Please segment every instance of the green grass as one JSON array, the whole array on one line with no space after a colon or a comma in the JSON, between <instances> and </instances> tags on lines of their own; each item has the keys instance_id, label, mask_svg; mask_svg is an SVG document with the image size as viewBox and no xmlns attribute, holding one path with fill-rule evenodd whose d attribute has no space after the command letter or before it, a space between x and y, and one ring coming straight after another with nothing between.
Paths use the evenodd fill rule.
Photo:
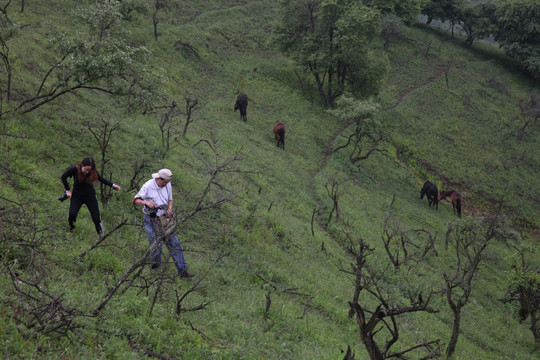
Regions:
<instances>
[{"instance_id":1,"label":"green grass","mask_svg":"<svg viewBox=\"0 0 540 360\"><path fill-rule=\"evenodd\" d=\"M65 308L89 315L130 266L143 254L148 243L140 224L142 214L130 204L137 189L127 191L135 162L150 161L139 186L157 169L168 166L175 174L173 185L177 213L189 213L209 178L208 164L215 164L214 152L201 140L214 141L219 163L240 152L242 159L234 164L242 171L218 177L219 183L238 195L233 203L197 214L177 231L191 271L205 277L197 291L189 294L181 304L185 310L207 303L203 310L176 313L177 297L189 290L193 282L177 278L158 284L157 274L146 267L128 290L122 286L98 316L75 316L79 329L67 337L37 332L20 321L28 307L15 317L16 305L33 302L19 297L6 270L0 278L0 288L4 296L0 306L0 354L6 358L65 359L146 358L135 346L180 359L337 359L351 345L358 359L367 359L354 319L347 317L354 286L342 269L350 268L344 231L363 239L376 249L369 262L372 270L382 269L388 261L381 240L384 218L395 194L394 214L405 229L425 229L436 235L437 256L431 255L413 271L413 285L441 289L444 284L442 273L455 267L455 255L443 246L447 225L490 214L503 196L508 227L523 232L526 242L537 244L540 209L538 201L539 136L537 126L520 142L516 136L522 121L517 104L538 91L538 84L512 68L497 48L481 42L468 49L458 41L443 41L446 35L420 26L407 29L407 41L394 41L388 48L391 70L376 100L383 106L378 115L388 136L387 155L375 155L357 167L350 164L346 148L326 158L327 150L345 142L340 135L343 125L322 107L308 74L268 46L276 4L264 1L171 1L169 10L161 13L158 42L153 39L151 13L135 15L129 27L134 42L151 50L151 66L167 75L166 94L182 108L186 90L196 95L201 103L185 139L174 140L172 150L163 149L156 115L125 112L114 97L79 91L25 115L5 118L5 133L0 138L0 259L24 279L36 282L51 295L62 297ZM465 305L456 359L529 359L539 355L527 323L519 323L515 306L501 303L508 281L512 240L492 242L476 278L470 304ZM125 218L129 222L81 260L79 256L97 241L87 209L81 209L75 234L67 232L67 204L56 200L63 190L59 177L66 168L89 154L99 160L101 152L86 123L95 129L102 120L120 123L107 152L107 172L123 189L100 207L107 231ZM69 33L77 27L69 16L73 1L31 1L22 14L11 7L9 12L17 22L33 24L9 44L15 67L14 88L18 98L34 91L48 65L55 57L48 46L50 24ZM450 338L452 315L443 295L435 295L431 305L441 311L434 315L420 313L400 318L400 340L394 351L437 337L445 344ZM453 187L465 194L465 220L456 219L449 204L441 201L438 212L419 199L420 185L428 178L442 189ZM340 181L340 219L326 224L332 204L324 186L332 177ZM246 124L232 111L237 91L246 92L250 99ZM271 127L277 119L287 124L286 150L277 149ZM175 46L176 41L188 42L199 51L200 60ZM391 273L386 280L390 289L400 290L402 275ZM41 231L24 233L33 226L20 226L21 222L35 219ZM214 186L209 202L225 193ZM39 244L33 248L20 245L21 239ZM167 264L163 273L174 276L173 264ZM540 263L537 253L529 259L535 267ZM183 115L179 115L177 128L183 127ZM447 90L444 67L449 66ZM374 305L372 299L362 298L363 303ZM223 251L229 255L214 263ZM267 295L272 303L266 312Z\"/></svg>"}]
</instances>

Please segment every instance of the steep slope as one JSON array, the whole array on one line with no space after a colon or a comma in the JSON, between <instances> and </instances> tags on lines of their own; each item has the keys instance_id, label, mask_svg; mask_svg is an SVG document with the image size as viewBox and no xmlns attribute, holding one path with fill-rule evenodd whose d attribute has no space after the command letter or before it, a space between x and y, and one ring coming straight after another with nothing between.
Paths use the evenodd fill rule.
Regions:
<instances>
[{"instance_id":1,"label":"steep slope","mask_svg":"<svg viewBox=\"0 0 540 360\"><path fill-rule=\"evenodd\" d=\"M2 117L0 175L0 220L2 275L2 355L7 358L124 358L145 357L239 359L336 359L350 345L359 360L369 358L358 338L358 325L348 315L354 291L348 236L367 241L375 250L368 267L373 272L390 267L381 239L394 195L393 219L405 230L423 230L435 236L435 252L413 267L414 287L437 290L444 288L443 272L455 270L455 254L444 246L446 229L488 215L504 194L507 233L522 230L524 239L498 238L489 247L476 278L470 304L465 307L456 359L528 359L536 354L530 330L515 315L517 308L500 302L507 287L513 246L538 241L538 130L518 142L515 136L522 122L517 105L539 89L535 83L503 65L495 50L467 49L423 28L407 29L408 41L397 41L389 47L392 69L377 99L384 109L378 115L388 136L387 153L363 161L359 168L349 163L347 149L333 152L352 128L330 115L317 97L308 74L270 47L269 40L277 4L265 1L169 1L169 7L158 12L157 41L152 29L153 2L145 2L148 12L134 13L125 25L132 42L150 49L148 67L164 75L163 96L154 112L127 111L118 98L94 91L77 91L27 114ZM168 264L157 272L147 266L135 267L149 245L140 224L141 213L130 203L139 186L161 166L172 169L176 212L187 220L177 229L190 267L197 276L192 281L176 278L166 250ZM57 54L47 43L54 29L74 34L80 25L70 11L91 2L31 1L21 14L12 6L7 9L14 19L26 25L9 44L13 62L16 99L33 92ZM62 190L59 177L65 168L89 155L107 160L104 175L122 185L123 191L100 203L108 237L95 239L92 222L83 208L75 235L67 233L67 204L55 200ZM440 291L432 296L431 305L440 311L436 314L415 314L400 319L400 340L395 351L432 339L449 340L453 315ZM420 184L428 177L442 188L451 186L465 193L465 218L460 222L444 202L436 212L419 199ZM168 150L158 126L174 101L177 105ZM394 300L406 303L402 272L391 273L382 283L389 291L402 290ZM248 121L244 123L233 110L237 92L249 94ZM277 149L271 128L276 119L287 125L286 150ZM334 179L338 184L340 218L328 220L333 203L327 191ZM184 139L181 134L186 121L186 98L199 101ZM94 136L109 131L111 136L106 152ZM428 45L441 42L440 52L426 52ZM367 306L376 305L368 295L362 299ZM532 265L540 263L537 255L532 255ZM383 331L376 339L384 344ZM412 237L417 244L425 238Z\"/></svg>"}]
</instances>

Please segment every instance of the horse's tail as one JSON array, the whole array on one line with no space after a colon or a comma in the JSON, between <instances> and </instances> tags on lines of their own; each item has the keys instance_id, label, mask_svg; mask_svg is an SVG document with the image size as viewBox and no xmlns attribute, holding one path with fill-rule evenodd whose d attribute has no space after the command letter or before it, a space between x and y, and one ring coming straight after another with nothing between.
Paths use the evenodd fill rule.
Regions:
<instances>
[{"instance_id":1,"label":"horse's tail","mask_svg":"<svg viewBox=\"0 0 540 360\"><path fill-rule=\"evenodd\" d=\"M457 197L456 204L457 211L458 217L461 217L461 198L459 197Z\"/></svg>"},{"instance_id":2,"label":"horse's tail","mask_svg":"<svg viewBox=\"0 0 540 360\"><path fill-rule=\"evenodd\" d=\"M285 138L285 128L283 127L279 129L280 139L281 139L282 147L284 150Z\"/></svg>"}]
</instances>

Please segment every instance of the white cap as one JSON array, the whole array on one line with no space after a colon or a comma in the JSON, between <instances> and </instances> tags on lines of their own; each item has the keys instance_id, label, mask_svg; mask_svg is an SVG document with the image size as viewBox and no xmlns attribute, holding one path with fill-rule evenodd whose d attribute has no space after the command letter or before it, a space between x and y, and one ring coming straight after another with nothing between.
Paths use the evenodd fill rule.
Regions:
<instances>
[{"instance_id":1,"label":"white cap","mask_svg":"<svg viewBox=\"0 0 540 360\"><path fill-rule=\"evenodd\" d=\"M168 180L172 178L172 172L168 169L160 169L159 172L155 173L152 174L152 177L155 178L160 178L166 180Z\"/></svg>"}]
</instances>

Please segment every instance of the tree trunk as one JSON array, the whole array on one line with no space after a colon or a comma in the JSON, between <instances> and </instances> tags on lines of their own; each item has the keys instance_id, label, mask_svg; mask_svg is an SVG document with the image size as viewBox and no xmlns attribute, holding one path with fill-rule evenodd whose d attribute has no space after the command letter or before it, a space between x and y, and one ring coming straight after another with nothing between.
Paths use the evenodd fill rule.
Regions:
<instances>
[{"instance_id":1,"label":"tree trunk","mask_svg":"<svg viewBox=\"0 0 540 360\"><path fill-rule=\"evenodd\" d=\"M330 102L325 93L323 83L320 78L319 74L317 74L312 71L312 73L314 76L317 84L318 92L325 102L326 106L331 106Z\"/></svg>"},{"instance_id":2,"label":"tree trunk","mask_svg":"<svg viewBox=\"0 0 540 360\"><path fill-rule=\"evenodd\" d=\"M153 14L152 18L153 22L154 36L155 41L159 40L158 39L158 32L157 27L158 23L157 14L159 10L157 8L156 10Z\"/></svg>"},{"instance_id":3,"label":"tree trunk","mask_svg":"<svg viewBox=\"0 0 540 360\"><path fill-rule=\"evenodd\" d=\"M365 320L363 311L359 304L356 301L358 294L355 294L355 302L348 302L352 310L356 316L356 321L358 325L360 333L360 339L364 345L368 353L371 360L384 360L385 358L381 352L380 349L374 339L374 335L370 329L368 329Z\"/></svg>"},{"instance_id":4,"label":"tree trunk","mask_svg":"<svg viewBox=\"0 0 540 360\"><path fill-rule=\"evenodd\" d=\"M447 358L450 358L455 352L456 347L459 335L461 318L461 308L459 307L455 307L457 308L453 309L454 315L454 320L452 334L447 348L446 353Z\"/></svg>"},{"instance_id":5,"label":"tree trunk","mask_svg":"<svg viewBox=\"0 0 540 360\"><path fill-rule=\"evenodd\" d=\"M531 325L530 328L533 334L534 339L537 344L540 343L540 332L537 325L538 320L536 316L536 311L535 313L534 311L530 313L530 321Z\"/></svg>"},{"instance_id":6,"label":"tree trunk","mask_svg":"<svg viewBox=\"0 0 540 360\"><path fill-rule=\"evenodd\" d=\"M385 359L381 352L379 348L373 339L372 336L367 336L369 337L362 339L364 340L364 344L367 351L371 360L383 360Z\"/></svg>"}]
</instances>

